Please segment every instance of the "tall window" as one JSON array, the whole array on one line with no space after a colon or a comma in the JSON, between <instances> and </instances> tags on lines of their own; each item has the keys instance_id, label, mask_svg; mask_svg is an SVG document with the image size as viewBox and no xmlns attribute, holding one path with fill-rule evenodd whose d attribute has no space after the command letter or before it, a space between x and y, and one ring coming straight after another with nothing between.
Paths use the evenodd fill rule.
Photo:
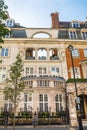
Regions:
<instances>
[{"instance_id":1,"label":"tall window","mask_svg":"<svg viewBox=\"0 0 87 130\"><path fill-rule=\"evenodd\" d=\"M72 52L72 56L75 57L79 57L79 50L78 49L74 49Z\"/></svg>"},{"instance_id":2,"label":"tall window","mask_svg":"<svg viewBox=\"0 0 87 130\"><path fill-rule=\"evenodd\" d=\"M56 75L58 75L60 71L58 67L51 67L51 74Z\"/></svg>"},{"instance_id":3,"label":"tall window","mask_svg":"<svg viewBox=\"0 0 87 130\"><path fill-rule=\"evenodd\" d=\"M5 97L4 110L7 111L13 112L12 111L12 102L8 100L9 99L5 96Z\"/></svg>"},{"instance_id":4,"label":"tall window","mask_svg":"<svg viewBox=\"0 0 87 130\"><path fill-rule=\"evenodd\" d=\"M32 94L24 94L24 111L31 111L31 110L32 106L31 108L32 104Z\"/></svg>"},{"instance_id":5,"label":"tall window","mask_svg":"<svg viewBox=\"0 0 87 130\"><path fill-rule=\"evenodd\" d=\"M81 78L80 74L80 70L79 67L74 67L75 77L76 78ZM71 67L71 78L73 78L73 71Z\"/></svg>"},{"instance_id":6,"label":"tall window","mask_svg":"<svg viewBox=\"0 0 87 130\"><path fill-rule=\"evenodd\" d=\"M0 67L0 82L4 81L6 78L6 67Z\"/></svg>"},{"instance_id":7,"label":"tall window","mask_svg":"<svg viewBox=\"0 0 87 130\"><path fill-rule=\"evenodd\" d=\"M25 70L26 75L33 75L34 73L34 68L32 67L26 67Z\"/></svg>"},{"instance_id":8,"label":"tall window","mask_svg":"<svg viewBox=\"0 0 87 130\"><path fill-rule=\"evenodd\" d=\"M39 108L40 112L48 112L48 98L47 94L40 94L39 97Z\"/></svg>"},{"instance_id":9,"label":"tall window","mask_svg":"<svg viewBox=\"0 0 87 130\"><path fill-rule=\"evenodd\" d=\"M38 70L39 68L39 73L40 75L44 75L47 74L47 68L45 67L39 67Z\"/></svg>"},{"instance_id":10,"label":"tall window","mask_svg":"<svg viewBox=\"0 0 87 130\"><path fill-rule=\"evenodd\" d=\"M70 39L77 39L77 37L76 32L72 31L69 32Z\"/></svg>"},{"instance_id":11,"label":"tall window","mask_svg":"<svg viewBox=\"0 0 87 130\"><path fill-rule=\"evenodd\" d=\"M2 48L0 51L0 56L4 56L2 57L8 56L8 48Z\"/></svg>"},{"instance_id":12,"label":"tall window","mask_svg":"<svg viewBox=\"0 0 87 130\"><path fill-rule=\"evenodd\" d=\"M87 57L87 49L84 49L84 56Z\"/></svg>"},{"instance_id":13,"label":"tall window","mask_svg":"<svg viewBox=\"0 0 87 130\"><path fill-rule=\"evenodd\" d=\"M82 32L82 39L87 39L87 32Z\"/></svg>"},{"instance_id":14,"label":"tall window","mask_svg":"<svg viewBox=\"0 0 87 130\"><path fill-rule=\"evenodd\" d=\"M56 112L63 110L62 105L62 95L61 94L57 94L55 97L56 110Z\"/></svg>"}]
</instances>

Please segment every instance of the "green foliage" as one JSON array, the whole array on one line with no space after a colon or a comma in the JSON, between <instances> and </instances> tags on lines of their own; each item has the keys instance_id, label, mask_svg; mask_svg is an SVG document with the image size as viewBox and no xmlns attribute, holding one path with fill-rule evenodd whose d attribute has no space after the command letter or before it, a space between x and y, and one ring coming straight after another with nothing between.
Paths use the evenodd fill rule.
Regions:
<instances>
[{"instance_id":1,"label":"green foliage","mask_svg":"<svg viewBox=\"0 0 87 130\"><path fill-rule=\"evenodd\" d=\"M40 112L38 113L40 118L43 118L41 117L45 118L49 117L49 112Z\"/></svg>"},{"instance_id":2,"label":"green foliage","mask_svg":"<svg viewBox=\"0 0 87 130\"><path fill-rule=\"evenodd\" d=\"M75 81L78 82L87 82L87 78L76 78ZM67 80L67 83L70 83L74 82L74 79L71 79L71 78Z\"/></svg>"},{"instance_id":3,"label":"green foliage","mask_svg":"<svg viewBox=\"0 0 87 130\"><path fill-rule=\"evenodd\" d=\"M16 99L16 103L19 99L20 92L24 89L24 83L21 77L21 76L23 69L22 59L21 59L20 55L17 55L16 60L16 62L11 65L9 72L9 78L6 80L7 84L7 85L4 90L5 97L8 99L10 99L11 102L15 102Z\"/></svg>"},{"instance_id":4,"label":"green foliage","mask_svg":"<svg viewBox=\"0 0 87 130\"><path fill-rule=\"evenodd\" d=\"M3 36L4 38L6 34L7 36L10 32L5 26L3 23L3 21L7 19L8 18L7 13L7 7L8 9L7 4L6 6L3 0L0 0L0 48L2 48L1 44L4 43L3 38ZM2 62L0 59L0 64Z\"/></svg>"}]
</instances>

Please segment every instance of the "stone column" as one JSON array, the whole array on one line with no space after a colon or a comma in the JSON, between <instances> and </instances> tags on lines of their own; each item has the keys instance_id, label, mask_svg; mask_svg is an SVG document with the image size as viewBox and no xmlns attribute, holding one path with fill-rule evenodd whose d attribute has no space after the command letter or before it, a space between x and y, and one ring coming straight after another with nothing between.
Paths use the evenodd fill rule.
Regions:
<instances>
[{"instance_id":1,"label":"stone column","mask_svg":"<svg viewBox=\"0 0 87 130\"><path fill-rule=\"evenodd\" d=\"M77 116L76 111L76 105L75 100L74 93L69 93L69 97L68 95L69 99L69 110L70 122L71 126L78 126Z\"/></svg>"},{"instance_id":2,"label":"stone column","mask_svg":"<svg viewBox=\"0 0 87 130\"><path fill-rule=\"evenodd\" d=\"M38 58L38 49L35 49L35 60L39 59Z\"/></svg>"},{"instance_id":3,"label":"stone column","mask_svg":"<svg viewBox=\"0 0 87 130\"><path fill-rule=\"evenodd\" d=\"M50 58L50 53L48 48L47 50L47 60L51 59Z\"/></svg>"}]
</instances>

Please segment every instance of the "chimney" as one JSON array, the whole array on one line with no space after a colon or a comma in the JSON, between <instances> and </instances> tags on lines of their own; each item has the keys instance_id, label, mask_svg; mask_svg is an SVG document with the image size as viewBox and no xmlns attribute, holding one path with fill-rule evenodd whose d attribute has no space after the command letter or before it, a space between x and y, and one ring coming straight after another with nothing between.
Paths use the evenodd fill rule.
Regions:
<instances>
[{"instance_id":1,"label":"chimney","mask_svg":"<svg viewBox=\"0 0 87 130\"><path fill-rule=\"evenodd\" d=\"M52 29L58 29L59 27L59 14L56 12L51 14L52 25Z\"/></svg>"}]
</instances>

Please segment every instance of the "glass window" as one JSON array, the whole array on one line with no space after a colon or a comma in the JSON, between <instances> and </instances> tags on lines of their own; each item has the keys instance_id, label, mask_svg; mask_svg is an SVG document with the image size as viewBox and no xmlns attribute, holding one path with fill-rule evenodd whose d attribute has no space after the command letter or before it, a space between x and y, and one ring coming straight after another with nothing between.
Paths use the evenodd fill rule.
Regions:
<instances>
[{"instance_id":1,"label":"glass window","mask_svg":"<svg viewBox=\"0 0 87 130\"><path fill-rule=\"evenodd\" d=\"M44 112L48 112L48 95L46 94L40 94L39 97L39 108L41 112L46 111Z\"/></svg>"},{"instance_id":2,"label":"glass window","mask_svg":"<svg viewBox=\"0 0 87 130\"><path fill-rule=\"evenodd\" d=\"M87 32L82 32L82 39L87 39Z\"/></svg>"},{"instance_id":3,"label":"glass window","mask_svg":"<svg viewBox=\"0 0 87 130\"><path fill-rule=\"evenodd\" d=\"M45 67L41 67L37 68L39 69L39 74L43 75L46 74L47 74L47 68Z\"/></svg>"},{"instance_id":4,"label":"glass window","mask_svg":"<svg viewBox=\"0 0 87 130\"><path fill-rule=\"evenodd\" d=\"M84 49L84 56L87 57L87 49Z\"/></svg>"},{"instance_id":5,"label":"glass window","mask_svg":"<svg viewBox=\"0 0 87 130\"><path fill-rule=\"evenodd\" d=\"M31 111L32 105L32 94L31 93L29 94L24 94L24 111Z\"/></svg>"},{"instance_id":6,"label":"glass window","mask_svg":"<svg viewBox=\"0 0 87 130\"><path fill-rule=\"evenodd\" d=\"M26 67L25 70L26 75L28 76L29 75L33 75L34 73L34 68L32 67Z\"/></svg>"},{"instance_id":7,"label":"glass window","mask_svg":"<svg viewBox=\"0 0 87 130\"><path fill-rule=\"evenodd\" d=\"M56 112L61 111L63 109L62 106L62 95L61 94L57 94L55 97L55 102L56 108Z\"/></svg>"},{"instance_id":8,"label":"glass window","mask_svg":"<svg viewBox=\"0 0 87 130\"><path fill-rule=\"evenodd\" d=\"M72 25L72 27L76 28L80 27L79 23L77 22L73 22Z\"/></svg>"},{"instance_id":9,"label":"glass window","mask_svg":"<svg viewBox=\"0 0 87 130\"><path fill-rule=\"evenodd\" d=\"M7 56L8 56L8 48L2 48L1 51L0 56L4 56L2 57Z\"/></svg>"},{"instance_id":10,"label":"glass window","mask_svg":"<svg viewBox=\"0 0 87 130\"><path fill-rule=\"evenodd\" d=\"M80 74L80 70L79 67L74 67L75 77L76 78L81 78ZM73 71L71 67L71 78L73 78Z\"/></svg>"},{"instance_id":11,"label":"glass window","mask_svg":"<svg viewBox=\"0 0 87 130\"><path fill-rule=\"evenodd\" d=\"M0 67L0 82L4 81L6 78L6 67Z\"/></svg>"},{"instance_id":12,"label":"glass window","mask_svg":"<svg viewBox=\"0 0 87 130\"><path fill-rule=\"evenodd\" d=\"M72 52L72 56L75 57L79 57L79 53L78 49L74 49Z\"/></svg>"},{"instance_id":13,"label":"glass window","mask_svg":"<svg viewBox=\"0 0 87 130\"><path fill-rule=\"evenodd\" d=\"M77 37L76 32L72 31L69 32L70 39L77 39Z\"/></svg>"}]
</instances>

